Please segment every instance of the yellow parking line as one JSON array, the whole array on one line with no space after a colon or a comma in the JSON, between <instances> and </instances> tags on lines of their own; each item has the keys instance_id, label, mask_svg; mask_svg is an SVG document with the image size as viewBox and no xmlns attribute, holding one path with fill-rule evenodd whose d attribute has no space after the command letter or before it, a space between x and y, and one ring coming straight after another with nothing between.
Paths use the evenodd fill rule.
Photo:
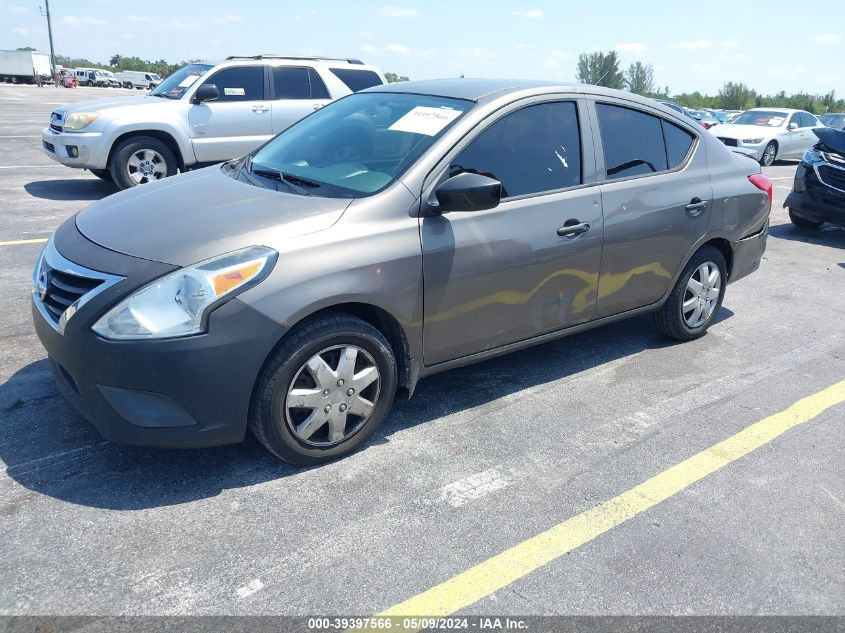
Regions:
<instances>
[{"instance_id":1,"label":"yellow parking line","mask_svg":"<svg viewBox=\"0 0 845 633\"><path fill-rule=\"evenodd\" d=\"M33 244L46 243L48 240L48 238L38 238L34 239L16 240L0 242L0 247L5 246L13 246L18 245Z\"/></svg>"},{"instance_id":2,"label":"yellow parking line","mask_svg":"<svg viewBox=\"0 0 845 633\"><path fill-rule=\"evenodd\" d=\"M680 492L696 482L770 442L789 430L812 419L829 408L845 401L845 379L820 392L798 401L785 410L759 421L736 434L663 471L650 479L603 503L563 522L469 569L438 585L384 611L377 617L416 616L445 616L456 612L499 590Z\"/></svg>"}]
</instances>

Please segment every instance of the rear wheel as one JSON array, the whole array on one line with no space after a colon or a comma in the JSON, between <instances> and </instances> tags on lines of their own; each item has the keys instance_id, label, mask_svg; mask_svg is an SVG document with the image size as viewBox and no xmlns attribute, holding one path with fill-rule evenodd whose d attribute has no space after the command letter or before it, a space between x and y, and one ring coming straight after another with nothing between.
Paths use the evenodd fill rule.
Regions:
<instances>
[{"instance_id":1,"label":"rear wheel","mask_svg":"<svg viewBox=\"0 0 845 633\"><path fill-rule=\"evenodd\" d=\"M115 183L119 188L124 189L156 181L177 174L177 162L174 153L164 142L156 138L147 136L139 136L126 139L114 150L110 165L110 172Z\"/></svg>"},{"instance_id":2,"label":"rear wheel","mask_svg":"<svg viewBox=\"0 0 845 633\"><path fill-rule=\"evenodd\" d=\"M770 141L765 148L759 164L763 166L771 166L775 161L777 153L777 145L774 141Z\"/></svg>"},{"instance_id":3,"label":"rear wheel","mask_svg":"<svg viewBox=\"0 0 845 633\"><path fill-rule=\"evenodd\" d=\"M790 220L796 227L806 229L816 229L820 228L824 221L812 221L804 218L798 215L790 208L788 211Z\"/></svg>"},{"instance_id":4,"label":"rear wheel","mask_svg":"<svg viewBox=\"0 0 845 633\"><path fill-rule=\"evenodd\" d=\"M724 255L714 246L703 246L690 260L682 273L664 305L655 315L656 326L664 335L679 340L691 340L703 336L715 319L723 300L727 278L726 265Z\"/></svg>"},{"instance_id":5,"label":"rear wheel","mask_svg":"<svg viewBox=\"0 0 845 633\"><path fill-rule=\"evenodd\" d=\"M348 455L364 444L380 425L390 408L396 390L397 374L395 357L385 337L370 324L349 315L338 314L313 320L295 328L272 355L258 380L251 408L250 427L261 443L276 456L288 462L303 465L323 463Z\"/></svg>"}]
</instances>

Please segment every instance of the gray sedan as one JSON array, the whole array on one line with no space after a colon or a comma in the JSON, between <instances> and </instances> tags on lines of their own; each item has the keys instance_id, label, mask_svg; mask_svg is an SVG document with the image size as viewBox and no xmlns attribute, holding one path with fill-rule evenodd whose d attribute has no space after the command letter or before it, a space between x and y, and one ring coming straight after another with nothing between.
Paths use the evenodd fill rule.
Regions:
<instances>
[{"instance_id":1,"label":"gray sedan","mask_svg":"<svg viewBox=\"0 0 845 633\"><path fill-rule=\"evenodd\" d=\"M158 446L207 446L241 441L249 428L274 455L298 464L314 464L340 457L362 446L383 421L397 392L409 397L422 377L638 314L653 313L659 331L679 341L700 338L715 321L728 284L757 270L765 248L772 189L755 161L735 153L686 117L632 94L583 85L463 79L392 84L357 93L322 108L246 157L116 194L87 208L58 229L39 258L33 278L33 317L58 385L71 402L110 440Z\"/></svg>"}]
</instances>

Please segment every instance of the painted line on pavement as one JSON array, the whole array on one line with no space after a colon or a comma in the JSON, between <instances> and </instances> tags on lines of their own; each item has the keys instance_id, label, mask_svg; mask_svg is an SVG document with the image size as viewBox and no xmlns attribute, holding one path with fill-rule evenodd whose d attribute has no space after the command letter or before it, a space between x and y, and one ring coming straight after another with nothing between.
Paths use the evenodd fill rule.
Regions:
<instances>
[{"instance_id":1,"label":"painted line on pavement","mask_svg":"<svg viewBox=\"0 0 845 633\"><path fill-rule=\"evenodd\" d=\"M728 438L665 470L644 482L609 500L569 519L496 555L440 584L380 613L377 617L426 616L448 616L479 601L668 499L711 474L765 445L797 426L809 421L828 409L845 401L845 379L817 393L804 398L782 411L757 422Z\"/></svg>"},{"instance_id":2,"label":"painted line on pavement","mask_svg":"<svg viewBox=\"0 0 845 633\"><path fill-rule=\"evenodd\" d=\"M35 244L46 243L49 238L38 238L36 239L30 239L16 240L0 242L0 247L6 246L10 246L30 244Z\"/></svg>"}]
</instances>

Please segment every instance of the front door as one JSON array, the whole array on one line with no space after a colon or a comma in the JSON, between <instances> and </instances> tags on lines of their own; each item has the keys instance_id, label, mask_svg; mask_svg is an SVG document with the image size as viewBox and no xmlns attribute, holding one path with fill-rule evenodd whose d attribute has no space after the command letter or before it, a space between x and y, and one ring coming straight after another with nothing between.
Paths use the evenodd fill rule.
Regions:
<instances>
[{"instance_id":1,"label":"front door","mask_svg":"<svg viewBox=\"0 0 845 633\"><path fill-rule=\"evenodd\" d=\"M596 314L598 318L653 304L663 296L670 286L677 270L692 247L706 232L713 199L705 145L689 130L657 115L611 103L597 103L595 107L599 126L606 181L601 186L604 215L604 245Z\"/></svg>"},{"instance_id":2,"label":"front door","mask_svg":"<svg viewBox=\"0 0 845 633\"><path fill-rule=\"evenodd\" d=\"M265 98L265 73L263 64L225 68L213 74L203 77L203 84L213 84L217 86L220 97L216 100L190 105L189 120L194 153L198 162L218 162L242 156L250 152L272 136L272 102Z\"/></svg>"},{"instance_id":3,"label":"front door","mask_svg":"<svg viewBox=\"0 0 845 633\"><path fill-rule=\"evenodd\" d=\"M582 143L577 105L573 100L532 104L502 115L471 140L449 164L450 176L466 171L480 173L501 181L504 200L494 209L471 213L451 212L442 216L423 218L421 226L424 280L424 362L428 366L499 347L590 320L594 313L602 244L602 213L599 187L582 185Z\"/></svg>"}]
</instances>

